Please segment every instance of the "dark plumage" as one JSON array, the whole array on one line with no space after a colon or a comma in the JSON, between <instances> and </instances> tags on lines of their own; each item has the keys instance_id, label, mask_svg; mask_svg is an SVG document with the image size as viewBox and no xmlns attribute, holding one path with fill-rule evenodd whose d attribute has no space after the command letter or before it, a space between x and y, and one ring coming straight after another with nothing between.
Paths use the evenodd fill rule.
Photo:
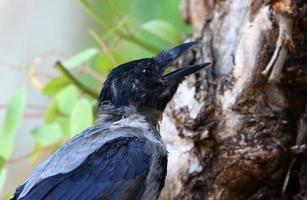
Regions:
<instances>
[{"instance_id":1,"label":"dark plumage","mask_svg":"<svg viewBox=\"0 0 307 200\"><path fill-rule=\"evenodd\" d=\"M109 199L119 199L121 194L128 190L134 197L130 199L136 199L145 188L145 182L151 163L151 156L150 152L146 153L145 144L144 142L135 137L119 137L105 143L102 147L89 156L77 169L65 174L61 174L47 178L41 181L39 185L31 190L25 199L43 199L47 193L51 199L92 199L96 198ZM135 178L139 180L133 184L130 184ZM67 192L66 189L72 190L76 192ZM136 166L131 169L130 165ZM138 187L135 188L136 183Z\"/></svg>"},{"instance_id":2,"label":"dark plumage","mask_svg":"<svg viewBox=\"0 0 307 200\"><path fill-rule=\"evenodd\" d=\"M97 124L85 130L63 146L47 160L39 166L27 180L16 190L13 199L32 200L71 200L75 199L82 200L102 199L107 200L133 200L137 199L144 200L153 200L158 198L164 185L167 165L167 152L157 128L157 123L164 108L175 92L179 84L186 76L203 68L208 64L197 65L181 68L164 76L165 69L186 50L196 45L197 41L183 44L171 50L162 52L155 57L136 60L120 65L111 72L107 78L98 100L98 108L100 115Z\"/></svg>"}]
</instances>

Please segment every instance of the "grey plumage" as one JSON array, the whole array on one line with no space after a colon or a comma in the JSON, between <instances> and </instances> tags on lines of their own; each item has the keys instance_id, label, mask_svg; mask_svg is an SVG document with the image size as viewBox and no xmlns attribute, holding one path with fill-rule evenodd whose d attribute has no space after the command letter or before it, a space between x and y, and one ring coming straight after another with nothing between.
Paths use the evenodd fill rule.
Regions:
<instances>
[{"instance_id":1,"label":"grey plumage","mask_svg":"<svg viewBox=\"0 0 307 200\"><path fill-rule=\"evenodd\" d=\"M34 186L46 178L54 176L58 174L64 174L74 170L84 162L87 157L101 147L107 142L119 137L136 137L145 143L147 150L153 152L153 162L158 162L158 154L166 157L167 155L166 149L155 127L151 127L142 116L136 114L120 120L119 121L96 125L84 131L83 133L76 136L36 169L31 176L27 179L21 192L19 198L23 199ZM146 181L153 182L155 177L151 177ZM156 199L153 197L151 198L140 198L143 199ZM150 191L145 193L149 196Z\"/></svg>"},{"instance_id":2,"label":"grey plumage","mask_svg":"<svg viewBox=\"0 0 307 200\"><path fill-rule=\"evenodd\" d=\"M192 66L180 69L167 75L163 74L166 66L188 49L195 46L198 42L192 42L181 45L169 51L163 52L156 57L134 61L121 65L112 71L104 84L99 100L99 117L96 124L76 136L64 145L47 160L37 167L33 173L16 191L13 199L32 200L50 199L57 200L79 199L132 200L136 199L143 200L154 200L158 198L165 181L167 161L167 151L159 133L157 124L163 110L185 76L195 72L206 66L207 64Z\"/></svg>"}]
</instances>

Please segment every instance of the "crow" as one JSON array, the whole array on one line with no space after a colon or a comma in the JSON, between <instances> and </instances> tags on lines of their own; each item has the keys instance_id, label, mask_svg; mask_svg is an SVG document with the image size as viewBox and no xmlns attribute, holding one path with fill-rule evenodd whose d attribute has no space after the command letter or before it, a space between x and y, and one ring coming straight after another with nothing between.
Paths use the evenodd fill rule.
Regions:
<instances>
[{"instance_id":1,"label":"crow","mask_svg":"<svg viewBox=\"0 0 307 200\"><path fill-rule=\"evenodd\" d=\"M159 132L158 124L164 109L175 93L179 84L183 81L185 77L204 68L210 63L199 64L183 67L169 73L165 74L167 67L187 50L202 43L195 41L182 44L170 50L164 51L153 57L131 61L120 65L112 70L105 81L98 99L97 109L99 114L96 124L74 137L60 148L47 160L38 166L32 174L22 185L18 187L12 199L27 200L92 200L96 199L107 200L157 200L164 185L167 169L167 151Z\"/></svg>"}]
</instances>

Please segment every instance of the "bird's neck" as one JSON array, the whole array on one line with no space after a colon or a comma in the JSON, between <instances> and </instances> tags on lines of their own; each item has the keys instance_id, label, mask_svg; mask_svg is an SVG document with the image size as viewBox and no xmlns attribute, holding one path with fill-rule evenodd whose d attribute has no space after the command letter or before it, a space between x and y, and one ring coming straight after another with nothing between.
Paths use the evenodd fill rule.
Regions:
<instances>
[{"instance_id":1,"label":"bird's neck","mask_svg":"<svg viewBox=\"0 0 307 200\"><path fill-rule=\"evenodd\" d=\"M158 126L158 123L161 117L161 112L157 111L154 109L145 108L137 109L134 107L115 107L112 105L108 104L106 105L101 105L99 108L98 113L99 111L98 119L98 123L110 123L119 121L126 118L134 118L136 117L143 118L145 122L152 126Z\"/></svg>"}]
</instances>

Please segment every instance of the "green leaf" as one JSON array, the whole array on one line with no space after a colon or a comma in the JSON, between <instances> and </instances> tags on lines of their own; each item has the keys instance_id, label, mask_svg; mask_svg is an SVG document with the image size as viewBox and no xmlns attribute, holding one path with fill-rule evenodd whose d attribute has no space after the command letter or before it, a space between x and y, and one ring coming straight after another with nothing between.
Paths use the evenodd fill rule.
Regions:
<instances>
[{"instance_id":1,"label":"green leaf","mask_svg":"<svg viewBox=\"0 0 307 200\"><path fill-rule=\"evenodd\" d=\"M57 118L59 114L59 112L58 107L56 101L52 101L48 106L44 117L45 121L48 123L54 122Z\"/></svg>"},{"instance_id":2,"label":"green leaf","mask_svg":"<svg viewBox=\"0 0 307 200\"><path fill-rule=\"evenodd\" d=\"M85 63L95 56L99 51L97 48L92 47L84 50L73 56L67 60L63 62L63 64L67 69L71 69L77 66L79 66Z\"/></svg>"},{"instance_id":3,"label":"green leaf","mask_svg":"<svg viewBox=\"0 0 307 200\"><path fill-rule=\"evenodd\" d=\"M158 19L156 19L145 23L145 24L142 25L142 29L164 40L172 44L177 44L181 42L182 40L180 32L177 30L175 26L174 26L170 23L166 21Z\"/></svg>"},{"instance_id":4,"label":"green leaf","mask_svg":"<svg viewBox=\"0 0 307 200\"><path fill-rule=\"evenodd\" d=\"M91 90L97 94L98 95L97 98L94 98L91 96L88 97L92 99L97 99L99 95L99 89L101 88L102 82L95 77L89 74L81 73L83 74L80 74L79 78L80 82L84 83L84 87L85 86L89 88L93 88Z\"/></svg>"},{"instance_id":5,"label":"green leaf","mask_svg":"<svg viewBox=\"0 0 307 200\"><path fill-rule=\"evenodd\" d=\"M37 143L44 146L47 145L55 143L61 140L63 135L62 134L62 129L60 125L55 123L50 124L46 125L33 129L32 134L34 137Z\"/></svg>"},{"instance_id":6,"label":"green leaf","mask_svg":"<svg viewBox=\"0 0 307 200\"><path fill-rule=\"evenodd\" d=\"M51 123L56 123L60 125L62 129L62 134L66 136L68 136L70 135L70 131L69 124L70 113L63 113L63 112L59 110L58 105L55 100L48 106L45 116L45 121L50 124ZM76 100L77 101L72 104L74 104L78 101Z\"/></svg>"},{"instance_id":7,"label":"green leaf","mask_svg":"<svg viewBox=\"0 0 307 200\"><path fill-rule=\"evenodd\" d=\"M129 13L133 18L135 20L137 24L141 24L145 22L156 18L160 18L161 12L161 6L159 1L155 0L150 1L146 0L133 0L131 4L130 13Z\"/></svg>"},{"instance_id":8,"label":"green leaf","mask_svg":"<svg viewBox=\"0 0 307 200\"><path fill-rule=\"evenodd\" d=\"M5 168L1 168L3 169L0 169L0 195L1 193L1 192L4 186L6 180L7 174L7 170Z\"/></svg>"},{"instance_id":9,"label":"green leaf","mask_svg":"<svg viewBox=\"0 0 307 200\"><path fill-rule=\"evenodd\" d=\"M4 196L3 200L11 200L13 197L13 193L11 193L7 194L6 196Z\"/></svg>"},{"instance_id":10,"label":"green leaf","mask_svg":"<svg viewBox=\"0 0 307 200\"><path fill-rule=\"evenodd\" d=\"M110 55L106 53L102 53L97 56L95 63L95 67L97 70L98 71L105 75L106 75L115 67L121 63L127 62L130 60L126 58L123 55L118 52L113 51L109 53L112 55ZM114 57L113 58L113 61L112 59L110 56Z\"/></svg>"},{"instance_id":11,"label":"green leaf","mask_svg":"<svg viewBox=\"0 0 307 200\"><path fill-rule=\"evenodd\" d=\"M13 197L13 193L12 192L8 194L3 197L3 200L11 200Z\"/></svg>"},{"instance_id":12,"label":"green leaf","mask_svg":"<svg viewBox=\"0 0 307 200\"><path fill-rule=\"evenodd\" d=\"M81 99L74 107L74 108L71 115L70 122L70 135L71 137L79 133L93 124L93 112L91 104L89 100L85 99Z\"/></svg>"},{"instance_id":13,"label":"green leaf","mask_svg":"<svg viewBox=\"0 0 307 200\"><path fill-rule=\"evenodd\" d=\"M3 168L5 163L5 159L1 156L0 157L0 194L1 192L1 191L4 185L6 177L6 169Z\"/></svg>"},{"instance_id":14,"label":"green leaf","mask_svg":"<svg viewBox=\"0 0 307 200\"><path fill-rule=\"evenodd\" d=\"M68 86L64 88L55 96L55 100L57 104L57 106L60 112L62 112L66 114L70 114L76 102L78 101L79 95L78 89L74 86L72 85L68 85Z\"/></svg>"},{"instance_id":15,"label":"green leaf","mask_svg":"<svg viewBox=\"0 0 307 200\"><path fill-rule=\"evenodd\" d=\"M30 158L30 160L33 165L37 165L39 161L41 158L43 152L42 149L42 145L36 142L34 145L34 149L32 154Z\"/></svg>"},{"instance_id":16,"label":"green leaf","mask_svg":"<svg viewBox=\"0 0 307 200\"><path fill-rule=\"evenodd\" d=\"M23 115L26 103L26 92L24 88L19 90L18 90L14 97L11 100L8 106L4 121L4 123L1 129L0 130L0 154L4 159L8 159L12 153L13 147L14 138L15 134L22 123Z\"/></svg>"},{"instance_id":17,"label":"green leaf","mask_svg":"<svg viewBox=\"0 0 307 200\"><path fill-rule=\"evenodd\" d=\"M108 55L104 53L103 53L99 55L96 60L96 64L97 68L99 71L100 72L105 75L109 73L112 70L113 66L112 62Z\"/></svg>"},{"instance_id":18,"label":"green leaf","mask_svg":"<svg viewBox=\"0 0 307 200\"><path fill-rule=\"evenodd\" d=\"M3 167L5 162L5 160L1 155L0 157L0 171Z\"/></svg>"},{"instance_id":19,"label":"green leaf","mask_svg":"<svg viewBox=\"0 0 307 200\"><path fill-rule=\"evenodd\" d=\"M60 76L58 77L53 79L46 84L43 89L43 94L45 94L47 96L53 96L57 93L67 85L69 84L69 82L64 76Z\"/></svg>"},{"instance_id":20,"label":"green leaf","mask_svg":"<svg viewBox=\"0 0 307 200\"><path fill-rule=\"evenodd\" d=\"M70 137L70 116L59 116L56 120L55 122L59 124L61 127L63 131L64 136Z\"/></svg>"}]
</instances>

